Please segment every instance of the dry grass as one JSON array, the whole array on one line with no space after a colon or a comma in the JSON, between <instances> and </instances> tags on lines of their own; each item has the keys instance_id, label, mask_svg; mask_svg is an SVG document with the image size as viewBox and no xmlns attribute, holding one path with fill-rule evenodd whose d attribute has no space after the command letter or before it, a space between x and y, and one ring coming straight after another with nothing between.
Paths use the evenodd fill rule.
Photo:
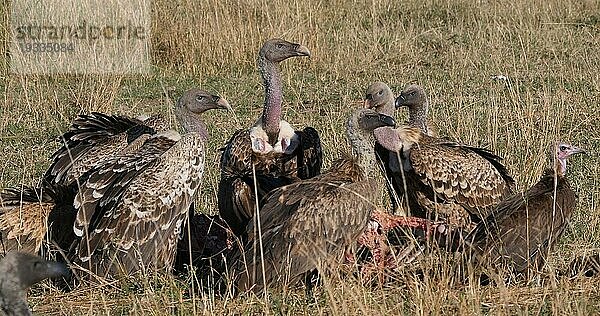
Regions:
<instances>
[{"instance_id":1,"label":"dry grass","mask_svg":"<svg viewBox=\"0 0 600 316\"><path fill-rule=\"evenodd\" d=\"M296 127L311 125L321 131L327 163L346 149L342 125L347 114L361 98L367 85L377 79L388 83L397 94L406 83L418 82L429 92L432 119L441 134L473 144L486 144L505 157L505 163L523 190L536 181L547 162L546 149L552 140L563 139L591 150L592 155L572 161L569 175L581 201L571 227L558 248L549 268L560 267L575 256L600 245L598 190L600 136L600 3L594 0L504 1L398 1L384 0L346 2L342 1L220 0L185 1L153 0L153 72L145 76L20 76L8 73L6 59L0 63L0 88L3 93L0 109L0 186L37 183L56 145L53 140L78 113L97 111L130 114L171 112L160 99L160 81L181 91L195 85L223 94L236 109L237 120L215 112L208 114L211 134L209 164L200 199L206 212L216 212L217 150L237 128L251 125L260 112L263 91L255 66L256 51L266 38L281 37L305 44L314 53L311 59L294 59L284 63L285 118ZM68 294L41 287L33 293L34 311L46 314L191 314L258 314L266 312L281 314L374 315L385 314L590 314L598 311L598 281L557 279L495 287L464 286L443 273L438 277L418 281L410 274L401 275L398 282L383 288L366 288L351 280L336 281L317 291L317 301L307 305L303 293L275 294L267 301L253 297L223 298L209 292L190 294L187 283L175 278L132 280L100 288L81 288ZM0 55L7 56L7 23L0 23ZM432 255L425 267L440 266L444 261ZM492 81L490 75L508 75L509 83ZM0 13L5 22L8 14L5 0Z\"/></svg>"}]
</instances>

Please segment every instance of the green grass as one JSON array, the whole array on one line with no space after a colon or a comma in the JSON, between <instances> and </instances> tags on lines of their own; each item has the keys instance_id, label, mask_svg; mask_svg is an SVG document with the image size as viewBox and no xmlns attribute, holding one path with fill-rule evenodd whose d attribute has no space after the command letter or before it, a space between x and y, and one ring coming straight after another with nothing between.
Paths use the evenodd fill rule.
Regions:
<instances>
[{"instance_id":1,"label":"green grass","mask_svg":"<svg viewBox=\"0 0 600 316\"><path fill-rule=\"evenodd\" d=\"M255 64L257 50L265 39L278 36L306 45L312 51L311 59L294 59L284 62L284 116L294 127L312 126L321 132L327 166L341 151L349 151L344 134L345 117L357 106L369 84L375 81L386 81L397 94L408 83L415 82L425 87L431 104L430 117L439 134L476 145L485 144L504 157L505 163L523 191L536 181L547 163L547 147L558 138L589 149L591 155L571 160L568 175L580 201L570 229L565 234L548 268L560 268L577 255L600 246L598 188L600 136L600 2L591 0L507 1L405 1L377 0L360 2L306 0L297 4L282 0L183 1L154 0L153 5L153 73L143 76L21 76L8 73L6 60L0 61L0 187L37 183L57 145L54 140L77 114L95 111L136 115L143 113L163 113L174 117L161 98L161 82L179 92L197 85L225 96L235 108L236 118L215 111L206 115L211 134L207 170L199 199L204 212L216 213L219 149L236 129L250 126L261 112L263 90ZM317 292L317 302L307 305L302 291L286 294L275 293L267 302L260 298L245 297L233 299L202 292L192 293L186 282L170 277L154 283L133 280L99 288L84 287L70 293L61 293L43 286L36 288L31 297L35 311L41 314L162 314L167 313L236 314L325 314L329 315L426 314L582 314L598 313L598 280L564 280L524 283L503 287L466 286L450 278L451 273L417 282L408 272L397 277L401 280L385 287L365 287L352 280L335 281ZM7 56L7 23L0 23L0 56ZM421 264L434 267L445 262L432 254ZM508 75L511 84L490 80L490 75ZM7 20L6 6L0 7L0 14ZM133 290L126 282L138 282L139 287ZM398 112L400 122L407 114Z\"/></svg>"}]
</instances>

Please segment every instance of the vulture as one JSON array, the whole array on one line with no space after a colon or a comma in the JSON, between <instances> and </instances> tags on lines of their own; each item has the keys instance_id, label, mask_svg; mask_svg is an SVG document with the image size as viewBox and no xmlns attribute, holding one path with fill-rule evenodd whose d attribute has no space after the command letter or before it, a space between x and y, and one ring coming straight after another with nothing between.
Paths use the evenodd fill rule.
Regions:
<instances>
[{"instance_id":1,"label":"vulture","mask_svg":"<svg viewBox=\"0 0 600 316\"><path fill-rule=\"evenodd\" d=\"M393 93L387 84L380 82L375 82L368 87L366 93L364 103L365 108L373 109L379 113L381 113L393 117L395 116L395 98Z\"/></svg>"},{"instance_id":2,"label":"vulture","mask_svg":"<svg viewBox=\"0 0 600 316\"><path fill-rule=\"evenodd\" d=\"M376 151L383 163L386 175L392 187L392 202L396 208L400 204L414 216L446 220L451 227L463 227L469 229L476 223L487 216L492 207L513 193L514 181L501 162L501 158L488 150L463 144L446 139L427 135L426 108L421 110L411 108L409 124L395 129L390 127L379 129L375 135L377 140ZM396 104L414 104L414 98L424 100L422 89L413 90L410 85L396 100Z\"/></svg>"},{"instance_id":3,"label":"vulture","mask_svg":"<svg viewBox=\"0 0 600 316\"><path fill-rule=\"evenodd\" d=\"M369 177L375 166L374 143L372 132L375 128L395 125L394 119L370 109L358 109L347 122L347 133L354 152L354 157L347 156L333 162L331 168L325 173L275 189L263 198L263 206L246 228L249 238L243 250L239 254L238 260L233 260L233 270L237 275L237 289L243 292L249 290L258 292L267 287L293 285L315 270L323 272L323 268L330 268L343 261L347 249L354 245L366 227L377 195L377 182Z\"/></svg>"},{"instance_id":4,"label":"vulture","mask_svg":"<svg viewBox=\"0 0 600 316\"><path fill-rule=\"evenodd\" d=\"M409 116L408 125L412 127L419 128L424 133L430 136L435 136L436 133L427 121L427 118L429 107L426 95L424 89L417 85L412 84L407 86L395 100L395 108L407 107L409 111Z\"/></svg>"},{"instance_id":5,"label":"vulture","mask_svg":"<svg viewBox=\"0 0 600 316\"><path fill-rule=\"evenodd\" d=\"M262 115L250 129L236 131L224 148L220 162L221 176L218 188L219 213L237 237L243 235L247 224L256 211L256 201L260 201L269 191L302 179L308 179L320 173L322 162L322 152L318 132L313 128L307 127L302 131L295 131L290 124L281 119L282 113L282 80L278 63L291 57L310 56L309 50L304 46L279 39L272 39L265 42L260 50L258 58L258 67L262 77L265 89L265 99Z\"/></svg>"},{"instance_id":6,"label":"vulture","mask_svg":"<svg viewBox=\"0 0 600 316\"><path fill-rule=\"evenodd\" d=\"M12 251L6 254L4 258L0 259L0 306L3 312L8 316L15 316L32 315L27 302L27 289L37 283L48 278L68 277L69 272L65 265L61 263L45 260L35 255L25 252Z\"/></svg>"},{"instance_id":7,"label":"vulture","mask_svg":"<svg viewBox=\"0 0 600 316\"><path fill-rule=\"evenodd\" d=\"M72 227L75 220L75 211L73 207L75 192L72 186L47 185L42 188L32 188L28 187L18 188L8 188L0 192L0 253L4 254L10 251L18 250L31 253L39 253L45 241L50 240L63 251L67 252L75 237Z\"/></svg>"},{"instance_id":8,"label":"vulture","mask_svg":"<svg viewBox=\"0 0 600 316\"><path fill-rule=\"evenodd\" d=\"M161 116L140 116L136 118L92 112L88 115L79 115L71 124L70 129L57 139L62 145L52 156L52 163L44 175L43 180L39 187L8 188L0 192L0 235L1 239L0 252L6 253L11 250L21 250L33 253L39 253L44 240L49 240L66 253L75 237L72 227L75 220L75 211L73 207L73 200L80 184L76 181L94 166L102 161L120 153L136 151L151 135L159 131L167 130L167 123Z\"/></svg>"},{"instance_id":9,"label":"vulture","mask_svg":"<svg viewBox=\"0 0 600 316\"><path fill-rule=\"evenodd\" d=\"M209 132L201 118L202 113L211 109L231 109L226 100L198 89L192 89L185 92L175 106L175 113L185 133L180 134L173 130L158 133L145 140L138 150L120 153L97 164L79 180L81 185L73 204L77 213L73 227L74 233L78 238L73 247L73 262L101 276L118 275L147 270L170 270L174 261L177 243L188 218L188 211L200 185L204 169L204 151Z\"/></svg>"},{"instance_id":10,"label":"vulture","mask_svg":"<svg viewBox=\"0 0 600 316\"><path fill-rule=\"evenodd\" d=\"M45 173L43 178L45 183L52 185L76 185L75 181L100 161L111 157L124 151L135 151L152 135L160 131L168 130L166 121L161 116L142 116L135 118L118 115L109 115L101 113L93 112L88 115L79 115L71 124L70 129L57 139L62 145L52 156L53 162Z\"/></svg>"},{"instance_id":11,"label":"vulture","mask_svg":"<svg viewBox=\"0 0 600 316\"><path fill-rule=\"evenodd\" d=\"M482 265L505 268L518 275L525 273L531 270L536 271L542 268L548 255L562 235L576 207L577 199L576 193L572 190L566 177L566 169L567 159L572 155L585 151L570 144L558 142L552 145L552 155L550 167L545 170L540 180L529 189L521 194L516 194L498 204L493 211L484 221L480 222L467 238L467 245L476 262Z\"/></svg>"}]
</instances>

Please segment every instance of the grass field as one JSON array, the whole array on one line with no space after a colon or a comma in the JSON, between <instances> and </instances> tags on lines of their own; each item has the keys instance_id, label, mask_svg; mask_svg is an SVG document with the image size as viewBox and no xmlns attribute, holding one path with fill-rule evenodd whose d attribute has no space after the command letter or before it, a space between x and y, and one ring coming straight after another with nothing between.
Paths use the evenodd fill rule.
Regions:
<instances>
[{"instance_id":1,"label":"grass field","mask_svg":"<svg viewBox=\"0 0 600 316\"><path fill-rule=\"evenodd\" d=\"M312 57L284 62L284 118L297 128L309 125L320 131L327 166L340 152L349 151L344 134L345 117L357 106L370 82L385 81L398 93L408 83L419 83L427 90L431 106L430 117L439 134L474 145L487 145L505 158L504 162L522 191L535 182L548 162L547 149L552 141L560 139L588 149L591 155L572 159L567 175L579 196L579 204L571 226L559 244L546 270L550 276L576 256L600 247L599 165L600 161L600 2L596 0L500 1L433 0L307 1L220 0L181 1L154 0L152 25L153 69L148 76L91 75L21 76L8 72L8 23L1 23L1 41L0 88L3 94L0 103L0 187L23 184L34 185L48 165L50 154L57 148L54 140L77 114L95 111L133 115L144 113L164 113L173 116L161 97L161 82L179 92L196 85L225 96L236 110L236 117L217 112L206 115L211 132L209 162L199 199L204 212L216 213L216 190L218 179L218 150L236 129L250 126L261 112L264 91L254 62L262 41L275 36L304 44L312 51ZM276 293L269 299L247 296L234 299L191 290L184 280L168 277L135 279L62 293L46 285L35 288L29 300L38 314L216 314L347 315L420 314L534 314L587 315L600 312L600 281L542 277L509 286L486 287L476 284L464 285L452 278L444 259L433 256L423 259L423 268L441 270L436 276L418 282L410 273L398 275L398 281L383 287L365 287L352 280L333 281L317 291L318 301L306 305L304 292ZM491 80L492 75L508 75L509 82ZM6 0L0 8L4 21L8 20ZM401 122L406 113L398 112Z\"/></svg>"}]
</instances>

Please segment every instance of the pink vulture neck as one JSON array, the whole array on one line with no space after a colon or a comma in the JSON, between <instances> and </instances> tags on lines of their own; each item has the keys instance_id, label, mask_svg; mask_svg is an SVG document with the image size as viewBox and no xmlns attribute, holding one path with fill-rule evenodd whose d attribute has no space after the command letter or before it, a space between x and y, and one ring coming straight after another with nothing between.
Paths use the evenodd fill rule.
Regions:
<instances>
[{"instance_id":1,"label":"pink vulture neck","mask_svg":"<svg viewBox=\"0 0 600 316\"><path fill-rule=\"evenodd\" d=\"M278 65L261 57L259 60L259 69L263 79L265 90L265 100L262 117L262 126L269 139L269 142L273 147L277 141L279 133L279 128L282 110L282 102L283 98L281 77Z\"/></svg>"},{"instance_id":2,"label":"pink vulture neck","mask_svg":"<svg viewBox=\"0 0 600 316\"><path fill-rule=\"evenodd\" d=\"M197 133L201 139L205 142L207 141L209 136L206 124L201 120L200 114L195 113L191 113L188 109L183 106L178 105L176 109L175 114L183 129L185 133L191 133L189 132Z\"/></svg>"}]
</instances>

